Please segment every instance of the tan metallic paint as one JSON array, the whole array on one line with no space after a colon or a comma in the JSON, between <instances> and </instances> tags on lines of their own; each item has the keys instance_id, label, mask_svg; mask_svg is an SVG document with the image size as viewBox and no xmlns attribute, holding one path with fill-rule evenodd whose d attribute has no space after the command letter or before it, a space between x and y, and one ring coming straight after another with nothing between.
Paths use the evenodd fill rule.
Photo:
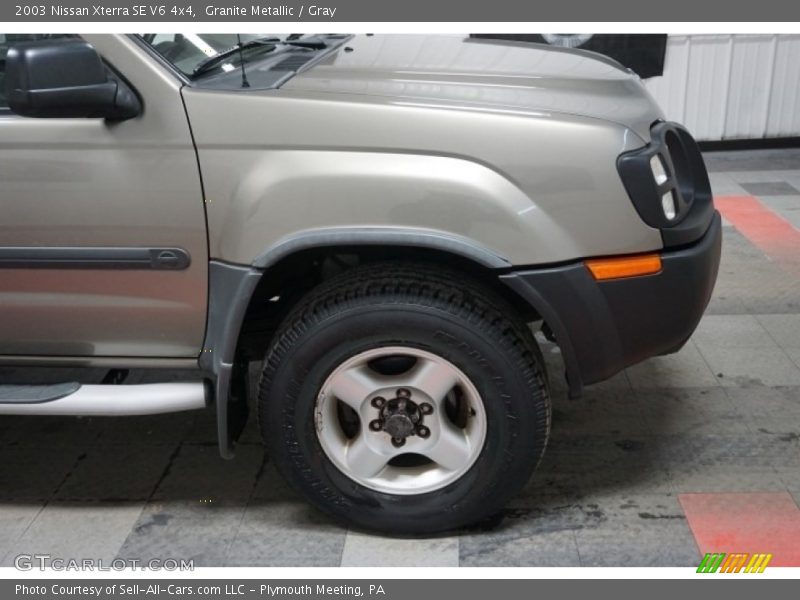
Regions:
<instances>
[{"instance_id":1,"label":"tan metallic paint","mask_svg":"<svg viewBox=\"0 0 800 600\"><path fill-rule=\"evenodd\" d=\"M0 246L178 246L191 253L192 265L185 271L58 269L0 269L0 355L48 355L179 357L197 356L201 348L206 316L207 274L207 247L203 204L196 158L179 90L180 83L124 36L86 35L86 39L134 86L143 99L144 111L140 118L112 124L99 119L30 119L12 115L0 116Z\"/></svg>"},{"instance_id":2,"label":"tan metallic paint","mask_svg":"<svg viewBox=\"0 0 800 600\"><path fill-rule=\"evenodd\" d=\"M39 355L183 357L199 354L205 323L208 254L200 181L181 94L188 110L205 185L211 257L246 265L284 241L307 232L368 228L439 232L469 240L516 265L546 264L586 257L656 250L662 246L659 232L643 224L626 194L614 165L618 154L646 143L649 125L662 115L636 77L612 65L575 52L558 52L517 45L472 42L450 36L358 36L347 42L353 51L338 50L275 90L213 90L187 86L126 36L85 36L140 92L146 109L140 118L116 124L90 119L37 120L10 116L0 118L0 244L8 246L181 246L192 254L192 267L186 271L8 270L0 274L0 354Z\"/></svg>"}]
</instances>

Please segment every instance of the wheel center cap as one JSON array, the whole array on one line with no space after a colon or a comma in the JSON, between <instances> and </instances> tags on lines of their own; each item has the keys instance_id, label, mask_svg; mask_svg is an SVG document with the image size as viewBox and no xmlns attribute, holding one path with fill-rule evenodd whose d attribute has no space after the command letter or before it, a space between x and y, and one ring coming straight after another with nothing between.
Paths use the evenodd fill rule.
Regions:
<instances>
[{"instance_id":1,"label":"wheel center cap","mask_svg":"<svg viewBox=\"0 0 800 600\"><path fill-rule=\"evenodd\" d=\"M388 401L381 410L380 415L383 422L383 430L389 434L392 438L399 439L403 439L413 435L422 418L421 412L417 404L411 400L405 397L398 397Z\"/></svg>"},{"instance_id":2,"label":"wheel center cap","mask_svg":"<svg viewBox=\"0 0 800 600\"><path fill-rule=\"evenodd\" d=\"M424 402L418 404L411 400L411 392L405 388L398 388L396 397L387 401L384 397L377 396L371 400L371 406L378 409L378 418L369 422L369 428L375 432L383 431L390 436L392 445L396 448L403 447L408 437L416 435L423 439L429 437L431 431L423 422L423 415L430 415L434 412L434 408L430 403Z\"/></svg>"},{"instance_id":3,"label":"wheel center cap","mask_svg":"<svg viewBox=\"0 0 800 600\"><path fill-rule=\"evenodd\" d=\"M385 420L384 431L394 438L406 438L414 433L414 425L410 418L406 415L394 415Z\"/></svg>"}]
</instances>

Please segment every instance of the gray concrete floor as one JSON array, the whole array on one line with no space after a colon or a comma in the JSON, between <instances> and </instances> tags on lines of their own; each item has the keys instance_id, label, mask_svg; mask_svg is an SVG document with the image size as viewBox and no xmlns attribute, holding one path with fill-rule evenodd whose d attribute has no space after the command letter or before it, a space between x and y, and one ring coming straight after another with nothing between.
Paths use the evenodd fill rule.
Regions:
<instances>
[{"instance_id":1,"label":"gray concrete floor","mask_svg":"<svg viewBox=\"0 0 800 600\"><path fill-rule=\"evenodd\" d=\"M286 487L263 454L253 422L249 426L234 462L222 461L216 453L213 414L203 413L120 419L2 417L0 431L0 565L10 566L18 553L46 553L59 557L128 558L192 558L198 566L468 565L473 566L694 566L701 557L676 495L686 492L790 491L800 503L800 279L786 272L733 227L726 225L720 277L711 304L695 335L679 354L650 360L587 390L583 399L569 402L558 374L564 371L556 347L543 346L555 382L552 440L540 470L500 516L456 535L428 539L396 540L345 531L311 508ZM717 195L754 195L775 212L800 229L800 151L716 153L707 157ZM51 378L64 378L64 372L49 372ZM0 369L0 379L13 375Z\"/></svg>"}]
</instances>

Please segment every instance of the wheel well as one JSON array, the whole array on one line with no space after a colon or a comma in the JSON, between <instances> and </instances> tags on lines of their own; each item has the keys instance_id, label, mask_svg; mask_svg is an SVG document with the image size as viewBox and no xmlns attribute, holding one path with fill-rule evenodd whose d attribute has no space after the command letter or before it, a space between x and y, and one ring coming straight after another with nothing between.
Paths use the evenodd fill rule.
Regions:
<instances>
[{"instance_id":1,"label":"wheel well","mask_svg":"<svg viewBox=\"0 0 800 600\"><path fill-rule=\"evenodd\" d=\"M502 284L497 277L506 271L484 266L460 255L436 249L394 246L336 246L307 249L291 254L265 270L249 302L242 325L237 346L237 360L246 361L260 360L264 357L273 335L284 318L304 295L314 287L329 278L354 267L373 262L423 263L430 265L439 265L459 272L482 284L504 298L526 321L531 322L540 318L534 309L512 289Z\"/></svg>"}]
</instances>

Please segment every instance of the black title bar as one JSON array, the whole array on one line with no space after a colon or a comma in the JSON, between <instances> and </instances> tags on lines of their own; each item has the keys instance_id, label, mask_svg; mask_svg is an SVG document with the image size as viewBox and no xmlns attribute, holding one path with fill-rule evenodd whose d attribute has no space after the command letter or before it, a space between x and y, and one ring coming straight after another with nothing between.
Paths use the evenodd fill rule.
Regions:
<instances>
[{"instance_id":1,"label":"black title bar","mask_svg":"<svg viewBox=\"0 0 800 600\"><path fill-rule=\"evenodd\" d=\"M727 0L569 0L323 0L316 1L298 0L201 0L13 0L0 4L0 22L213 22L218 21L267 22L578 22L603 22L792 22L799 19L800 3L783 0L761 0L756 3L734 2Z\"/></svg>"}]
</instances>

